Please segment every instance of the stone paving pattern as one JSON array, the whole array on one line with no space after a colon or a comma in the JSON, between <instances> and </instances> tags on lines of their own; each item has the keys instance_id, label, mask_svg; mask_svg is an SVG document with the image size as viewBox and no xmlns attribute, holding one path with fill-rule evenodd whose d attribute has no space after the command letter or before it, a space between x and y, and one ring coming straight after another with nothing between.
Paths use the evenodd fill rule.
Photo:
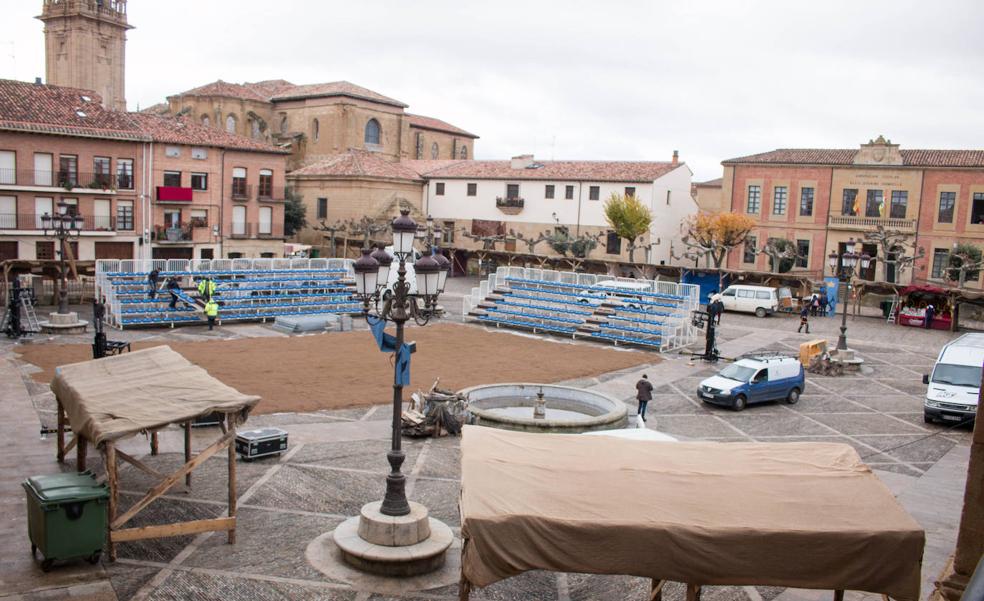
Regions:
<instances>
[{"instance_id":1,"label":"stone paving pattern","mask_svg":"<svg viewBox=\"0 0 984 601\"><path fill-rule=\"evenodd\" d=\"M390 408L386 406L312 413L256 416L247 425L275 425L291 432L291 450L285 456L238 463L240 503L237 545L229 546L222 535L207 534L119 545L119 561L100 565L70 564L43 575L29 557L20 480L29 475L55 472L53 437L38 439L38 420L44 420L50 392L30 382L31 367L15 360L12 343L0 343L0 469L4 469L0 500L5 511L0 540L0 599L177 599L326 600L457 599L457 585L393 596L375 594L328 578L308 565L304 553L308 543L383 494ZM928 586L951 550L962 498L970 431L922 423L922 378L949 334L889 326L876 319L851 320L848 339L866 360L864 373L837 378L809 375L807 389L797 405L771 404L752 406L740 413L699 403L694 394L698 382L718 368L675 354L659 365L573 382L623 399L635 414L634 382L646 371L657 389L650 406L648 426L683 438L722 441L818 441L847 443L855 448L928 532L923 586ZM475 600L544 600L645 599L649 581L632 577L531 572L473 592ZM432 515L458 531L459 445L456 438L404 440L409 497L428 506ZM813 319L814 336L796 335L794 320L780 317L765 319L725 314L720 347L726 357L756 350L797 351L799 342L821 336L833 342L839 321ZM224 511L225 460L214 457L195 473L191 492L173 490L138 517L137 524L217 516ZM829 593L760 587L708 587L703 594L707 601L786 601L827 598ZM162 472L181 463L178 432L162 434L162 454L143 459ZM121 471L124 505L151 485L151 479L127 465ZM210 335L198 327L164 332L123 332L127 338L203 339ZM267 326L247 325L221 328L221 337L272 335ZM146 455L146 441L135 437L123 447L129 452ZM669 599L683 599L683 586L671 582L664 595ZM195 429L195 447L203 447L210 432ZM90 453L90 468L102 469L97 455Z\"/></svg>"}]
</instances>

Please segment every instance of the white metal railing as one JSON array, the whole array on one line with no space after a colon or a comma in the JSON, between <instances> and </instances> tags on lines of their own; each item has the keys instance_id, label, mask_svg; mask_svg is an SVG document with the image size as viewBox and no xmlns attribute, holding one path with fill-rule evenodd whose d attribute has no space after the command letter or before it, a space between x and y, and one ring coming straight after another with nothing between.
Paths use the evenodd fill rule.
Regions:
<instances>
[{"instance_id":1,"label":"white metal railing","mask_svg":"<svg viewBox=\"0 0 984 601\"><path fill-rule=\"evenodd\" d=\"M916 227L916 221L911 219L893 218L871 217L863 216L831 215L829 218L829 226L835 226L861 228L875 228L880 225L886 228L907 231L914 231Z\"/></svg>"}]
</instances>

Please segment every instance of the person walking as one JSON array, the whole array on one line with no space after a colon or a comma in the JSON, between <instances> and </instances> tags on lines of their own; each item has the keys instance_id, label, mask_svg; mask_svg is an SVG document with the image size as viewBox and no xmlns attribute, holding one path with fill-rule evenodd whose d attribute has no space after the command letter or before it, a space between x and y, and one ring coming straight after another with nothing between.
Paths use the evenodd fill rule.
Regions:
<instances>
[{"instance_id":1,"label":"person walking","mask_svg":"<svg viewBox=\"0 0 984 601\"><path fill-rule=\"evenodd\" d=\"M820 310L820 315L826 318L829 303L829 299L827 293L826 287L821 289L819 298Z\"/></svg>"},{"instance_id":2,"label":"person walking","mask_svg":"<svg viewBox=\"0 0 984 601\"><path fill-rule=\"evenodd\" d=\"M209 299L206 303L204 308L205 314L207 318L209 331L212 331L218 314L218 305L213 299Z\"/></svg>"},{"instance_id":3,"label":"person walking","mask_svg":"<svg viewBox=\"0 0 984 601\"><path fill-rule=\"evenodd\" d=\"M798 330L797 329L798 333L802 333L803 328L806 327L806 333L810 334L808 318L810 314L810 306L805 306L801 309L800 316L800 322Z\"/></svg>"},{"instance_id":4,"label":"person walking","mask_svg":"<svg viewBox=\"0 0 984 601\"><path fill-rule=\"evenodd\" d=\"M638 414L643 421L646 422L646 413L648 402L652 400L653 385L649 382L647 374L643 374L642 378L636 383L638 407Z\"/></svg>"},{"instance_id":5,"label":"person walking","mask_svg":"<svg viewBox=\"0 0 984 601\"><path fill-rule=\"evenodd\" d=\"M932 304L928 304L925 310L925 316L924 325L926 329L931 329L933 320L935 315L935 308Z\"/></svg>"},{"instance_id":6,"label":"person walking","mask_svg":"<svg viewBox=\"0 0 984 601\"><path fill-rule=\"evenodd\" d=\"M155 300L158 289L159 271L160 270L154 269L148 275L149 297L151 300Z\"/></svg>"},{"instance_id":7,"label":"person walking","mask_svg":"<svg viewBox=\"0 0 984 601\"><path fill-rule=\"evenodd\" d=\"M169 305L169 309L175 309L178 298L176 291L180 291L180 285L176 277L169 277L166 283L166 288L170 294L171 298Z\"/></svg>"},{"instance_id":8,"label":"person walking","mask_svg":"<svg viewBox=\"0 0 984 601\"><path fill-rule=\"evenodd\" d=\"M214 281L209 276L199 282L198 287L199 296L206 301L211 300L215 293L216 285Z\"/></svg>"},{"instance_id":9,"label":"person walking","mask_svg":"<svg viewBox=\"0 0 984 601\"><path fill-rule=\"evenodd\" d=\"M724 305L721 293L716 290L711 294L710 305L714 311L713 315L716 316L716 324L720 325L722 315L724 311Z\"/></svg>"},{"instance_id":10,"label":"person walking","mask_svg":"<svg viewBox=\"0 0 984 601\"><path fill-rule=\"evenodd\" d=\"M818 315L820 307L819 294L815 293L811 295L810 304L810 315L814 317Z\"/></svg>"}]
</instances>

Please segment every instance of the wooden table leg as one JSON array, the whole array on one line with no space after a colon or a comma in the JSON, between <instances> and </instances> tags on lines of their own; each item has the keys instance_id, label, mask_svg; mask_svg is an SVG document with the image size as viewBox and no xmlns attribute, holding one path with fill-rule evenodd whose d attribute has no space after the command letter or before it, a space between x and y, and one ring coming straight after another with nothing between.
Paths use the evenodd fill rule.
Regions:
<instances>
[{"instance_id":1,"label":"wooden table leg","mask_svg":"<svg viewBox=\"0 0 984 601\"><path fill-rule=\"evenodd\" d=\"M471 586L469 581L463 576L462 576L459 583L459 601L469 601L470 597Z\"/></svg>"},{"instance_id":2,"label":"wooden table leg","mask_svg":"<svg viewBox=\"0 0 984 601\"><path fill-rule=\"evenodd\" d=\"M159 449L159 445L158 432L156 431L151 432L150 448L150 452L152 456L158 455Z\"/></svg>"},{"instance_id":3,"label":"wooden table leg","mask_svg":"<svg viewBox=\"0 0 984 601\"><path fill-rule=\"evenodd\" d=\"M107 477L107 483L109 488L108 521L110 524L115 520L117 511L118 491L117 468L115 447L113 442L106 442L104 445L104 460ZM109 536L108 545L109 561L116 561L116 549L111 537L112 528L109 528L107 534Z\"/></svg>"},{"instance_id":4,"label":"wooden table leg","mask_svg":"<svg viewBox=\"0 0 984 601\"><path fill-rule=\"evenodd\" d=\"M77 472L82 472L86 470L87 448L87 443L86 439L77 434L74 435L78 438L76 448L77 454Z\"/></svg>"},{"instance_id":5,"label":"wooden table leg","mask_svg":"<svg viewBox=\"0 0 984 601\"><path fill-rule=\"evenodd\" d=\"M57 417L57 463L64 463L65 449L65 423L66 419L63 407L60 401L57 401L57 409L56 413Z\"/></svg>"},{"instance_id":6,"label":"wooden table leg","mask_svg":"<svg viewBox=\"0 0 984 601\"><path fill-rule=\"evenodd\" d=\"M191 423L190 421L183 424L184 436L184 448L185 462L190 461L192 456L191 451ZM191 486L191 473L189 472L185 477L185 482L186 486Z\"/></svg>"},{"instance_id":7,"label":"wooden table leg","mask_svg":"<svg viewBox=\"0 0 984 601\"><path fill-rule=\"evenodd\" d=\"M661 580L652 579L651 589L650 596L650 601L662 601L662 590L667 580L659 579Z\"/></svg>"},{"instance_id":8,"label":"wooden table leg","mask_svg":"<svg viewBox=\"0 0 984 601\"><path fill-rule=\"evenodd\" d=\"M701 594L701 589L700 585L693 584L691 583L687 583L686 594L686 601L699 601Z\"/></svg>"},{"instance_id":9,"label":"wooden table leg","mask_svg":"<svg viewBox=\"0 0 984 601\"><path fill-rule=\"evenodd\" d=\"M834 593L834 601L843 601L844 597L844 590L835 590Z\"/></svg>"},{"instance_id":10,"label":"wooden table leg","mask_svg":"<svg viewBox=\"0 0 984 601\"><path fill-rule=\"evenodd\" d=\"M229 443L228 450L228 514L230 518L235 518L237 510L236 477L236 467L235 436L237 416L235 413L229 413L226 418L228 431L232 433ZM234 527L228 531L228 543L233 545L236 541L236 531Z\"/></svg>"}]
</instances>

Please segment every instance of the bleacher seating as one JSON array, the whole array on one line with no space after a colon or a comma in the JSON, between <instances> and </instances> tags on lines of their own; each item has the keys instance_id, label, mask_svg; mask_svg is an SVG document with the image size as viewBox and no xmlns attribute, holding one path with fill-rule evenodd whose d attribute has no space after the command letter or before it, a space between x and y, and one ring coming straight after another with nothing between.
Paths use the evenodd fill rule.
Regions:
<instances>
[{"instance_id":1,"label":"bleacher seating","mask_svg":"<svg viewBox=\"0 0 984 601\"><path fill-rule=\"evenodd\" d=\"M254 260L179 261L97 261L97 292L107 305L107 323L118 327L206 323L203 300L195 287L203 277L211 277L216 283L215 299L219 306L219 321L268 320L279 316L342 313L354 314L361 312L362 304L354 299L351 275L351 261L331 259L289 260L258 259ZM170 277L177 277L182 287L176 307L170 309L171 295L162 285ZM150 298L147 278L151 269L156 267L159 271L158 284L159 288L155 298ZM274 261L284 265L281 269L268 267ZM130 269L113 268L123 264ZM224 268L207 268L218 264Z\"/></svg>"}]
</instances>

